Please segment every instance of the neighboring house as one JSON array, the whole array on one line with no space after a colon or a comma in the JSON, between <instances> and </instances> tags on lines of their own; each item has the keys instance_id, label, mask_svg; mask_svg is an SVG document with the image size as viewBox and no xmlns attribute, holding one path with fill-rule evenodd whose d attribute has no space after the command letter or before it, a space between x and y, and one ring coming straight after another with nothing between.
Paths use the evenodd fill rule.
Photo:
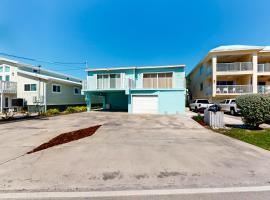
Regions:
<instances>
[{"instance_id":1,"label":"neighboring house","mask_svg":"<svg viewBox=\"0 0 270 200\"><path fill-rule=\"evenodd\" d=\"M3 112L4 109L12 108L14 103L14 99L22 99L24 106L27 106L29 110L34 109L38 104L44 111L48 108L55 108L64 109L68 105L81 105L85 104L84 96L81 94L81 90L82 84L80 79L71 76L58 73L52 71L37 67L20 63L19 62L3 58L0 58L0 112Z\"/></svg>"},{"instance_id":2,"label":"neighboring house","mask_svg":"<svg viewBox=\"0 0 270 200\"><path fill-rule=\"evenodd\" d=\"M267 94L265 93L270 93L270 46L255 46L233 45L231 46L221 46L210 51L206 56L192 71L187 77L189 94L190 99L205 98L215 101L223 100L229 98L234 98L239 95L243 94L260 93Z\"/></svg>"},{"instance_id":3,"label":"neighboring house","mask_svg":"<svg viewBox=\"0 0 270 200\"><path fill-rule=\"evenodd\" d=\"M177 114L184 113L185 101L185 78L184 65L174 65L172 66L160 66L138 67L109 68L97 69L87 69L87 79L83 84L83 92L86 96L88 110L91 109L92 98L95 96L101 96L103 99L103 109L120 110L125 110L131 113L149 113L172 114Z\"/></svg>"}]
</instances>

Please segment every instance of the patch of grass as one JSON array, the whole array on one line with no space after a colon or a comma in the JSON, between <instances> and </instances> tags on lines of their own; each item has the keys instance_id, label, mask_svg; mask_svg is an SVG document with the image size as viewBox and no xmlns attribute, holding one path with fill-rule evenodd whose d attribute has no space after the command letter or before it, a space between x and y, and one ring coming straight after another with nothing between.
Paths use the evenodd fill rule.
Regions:
<instances>
[{"instance_id":1,"label":"patch of grass","mask_svg":"<svg viewBox=\"0 0 270 200\"><path fill-rule=\"evenodd\" d=\"M218 132L231 137L254 145L270 151L270 129L258 130L250 130L238 128L232 128L230 129L222 129L218 130Z\"/></svg>"}]
</instances>

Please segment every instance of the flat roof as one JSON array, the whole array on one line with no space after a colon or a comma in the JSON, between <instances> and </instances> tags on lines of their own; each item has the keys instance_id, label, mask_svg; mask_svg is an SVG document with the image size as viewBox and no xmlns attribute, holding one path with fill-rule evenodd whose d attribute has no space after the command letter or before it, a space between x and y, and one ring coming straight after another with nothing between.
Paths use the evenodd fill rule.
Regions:
<instances>
[{"instance_id":1,"label":"flat roof","mask_svg":"<svg viewBox=\"0 0 270 200\"><path fill-rule=\"evenodd\" d=\"M156 66L137 66L121 67L115 67L99 68L95 68L91 69L91 68L86 69L86 71L111 71L118 70L135 69L148 69L165 68L178 68L182 67L183 68L187 65L181 64L179 65L172 65Z\"/></svg>"}]
</instances>

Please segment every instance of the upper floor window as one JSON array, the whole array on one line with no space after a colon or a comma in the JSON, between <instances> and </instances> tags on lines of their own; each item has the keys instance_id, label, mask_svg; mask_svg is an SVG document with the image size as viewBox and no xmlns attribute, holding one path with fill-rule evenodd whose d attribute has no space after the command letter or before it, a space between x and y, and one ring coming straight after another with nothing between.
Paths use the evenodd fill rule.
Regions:
<instances>
[{"instance_id":1,"label":"upper floor window","mask_svg":"<svg viewBox=\"0 0 270 200\"><path fill-rule=\"evenodd\" d=\"M5 66L5 72L10 72L10 66Z\"/></svg>"},{"instance_id":2,"label":"upper floor window","mask_svg":"<svg viewBox=\"0 0 270 200\"><path fill-rule=\"evenodd\" d=\"M59 85L52 85L52 92L55 93L60 93L61 91L61 86Z\"/></svg>"},{"instance_id":3,"label":"upper floor window","mask_svg":"<svg viewBox=\"0 0 270 200\"><path fill-rule=\"evenodd\" d=\"M74 90L74 94L76 95L80 95L81 93L81 92L80 88L75 87Z\"/></svg>"},{"instance_id":4,"label":"upper floor window","mask_svg":"<svg viewBox=\"0 0 270 200\"><path fill-rule=\"evenodd\" d=\"M0 66L0 72L3 72L3 66Z\"/></svg>"},{"instance_id":5,"label":"upper floor window","mask_svg":"<svg viewBox=\"0 0 270 200\"><path fill-rule=\"evenodd\" d=\"M200 83L200 91L203 91L203 83Z\"/></svg>"},{"instance_id":6,"label":"upper floor window","mask_svg":"<svg viewBox=\"0 0 270 200\"><path fill-rule=\"evenodd\" d=\"M111 88L109 89L120 88L121 86L121 78L120 74L103 74L101 75L97 75L97 87L98 89L102 89Z\"/></svg>"},{"instance_id":7,"label":"upper floor window","mask_svg":"<svg viewBox=\"0 0 270 200\"><path fill-rule=\"evenodd\" d=\"M147 74L143 74L143 88L172 88L173 82L173 78L172 80L173 74L174 73L145 73Z\"/></svg>"},{"instance_id":8,"label":"upper floor window","mask_svg":"<svg viewBox=\"0 0 270 200\"><path fill-rule=\"evenodd\" d=\"M24 84L24 91L36 91L36 84Z\"/></svg>"},{"instance_id":9,"label":"upper floor window","mask_svg":"<svg viewBox=\"0 0 270 200\"><path fill-rule=\"evenodd\" d=\"M1 77L3 76L0 76L0 80L1 82L3 78Z\"/></svg>"},{"instance_id":10,"label":"upper floor window","mask_svg":"<svg viewBox=\"0 0 270 200\"><path fill-rule=\"evenodd\" d=\"M31 70L34 72L32 73L38 73L38 70L36 69Z\"/></svg>"}]
</instances>

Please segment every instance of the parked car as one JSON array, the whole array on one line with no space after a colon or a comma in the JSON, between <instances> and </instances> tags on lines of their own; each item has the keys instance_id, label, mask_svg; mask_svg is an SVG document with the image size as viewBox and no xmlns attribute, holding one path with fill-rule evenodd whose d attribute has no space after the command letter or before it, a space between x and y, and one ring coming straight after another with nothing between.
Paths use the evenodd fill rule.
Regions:
<instances>
[{"instance_id":1,"label":"parked car","mask_svg":"<svg viewBox=\"0 0 270 200\"><path fill-rule=\"evenodd\" d=\"M223 110L224 112L228 112L232 115L240 114L240 110L241 111L237 106L235 99L227 99L223 101L219 104L221 108L221 110Z\"/></svg>"},{"instance_id":2,"label":"parked car","mask_svg":"<svg viewBox=\"0 0 270 200\"><path fill-rule=\"evenodd\" d=\"M191 111L199 112L203 112L204 110L205 109L214 104L210 103L207 99L196 99L194 100L190 103L189 107Z\"/></svg>"}]
</instances>

